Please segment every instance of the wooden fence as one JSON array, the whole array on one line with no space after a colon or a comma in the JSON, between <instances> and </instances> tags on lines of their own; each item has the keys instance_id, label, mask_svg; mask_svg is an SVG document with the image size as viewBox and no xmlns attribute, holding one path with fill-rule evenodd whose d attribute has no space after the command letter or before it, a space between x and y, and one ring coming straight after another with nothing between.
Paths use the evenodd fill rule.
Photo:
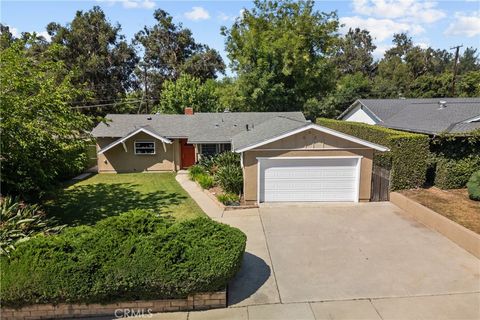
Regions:
<instances>
[{"instance_id":1,"label":"wooden fence","mask_svg":"<svg viewBox=\"0 0 480 320\"><path fill-rule=\"evenodd\" d=\"M371 201L375 202L382 201L389 201L390 177L390 170L374 165L373 167L372 176Z\"/></svg>"}]
</instances>

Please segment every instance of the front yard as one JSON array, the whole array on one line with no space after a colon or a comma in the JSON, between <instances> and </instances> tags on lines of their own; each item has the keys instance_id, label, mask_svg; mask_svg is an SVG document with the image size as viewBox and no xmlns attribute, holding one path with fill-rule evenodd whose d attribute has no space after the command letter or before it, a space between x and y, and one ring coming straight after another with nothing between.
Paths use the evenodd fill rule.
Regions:
<instances>
[{"instance_id":1,"label":"front yard","mask_svg":"<svg viewBox=\"0 0 480 320\"><path fill-rule=\"evenodd\" d=\"M401 193L415 201L427 207L457 223L479 234L480 234L480 202L469 199L467 189L457 189L443 190L433 187L427 189L415 189L402 191Z\"/></svg>"},{"instance_id":2,"label":"front yard","mask_svg":"<svg viewBox=\"0 0 480 320\"><path fill-rule=\"evenodd\" d=\"M46 203L48 214L58 219L61 224L80 225L84 224L91 225L107 217L116 215L134 209L142 209L153 210L170 216L179 221L205 215L196 203L187 194L175 179L175 173L130 173L126 174L97 174L85 180L79 182L59 192L56 198Z\"/></svg>"}]
</instances>

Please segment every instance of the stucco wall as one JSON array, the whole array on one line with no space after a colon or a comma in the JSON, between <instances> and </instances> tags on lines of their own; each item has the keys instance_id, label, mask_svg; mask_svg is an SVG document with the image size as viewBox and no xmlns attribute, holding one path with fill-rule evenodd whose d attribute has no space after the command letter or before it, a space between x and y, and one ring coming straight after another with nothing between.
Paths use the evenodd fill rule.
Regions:
<instances>
[{"instance_id":1,"label":"stucco wall","mask_svg":"<svg viewBox=\"0 0 480 320\"><path fill-rule=\"evenodd\" d=\"M98 172L134 172L157 171L172 171L180 169L180 146L178 140L173 140L173 144L165 144L165 150L162 142L142 132L141 132L126 141L127 152L126 153L121 143L102 154L98 155ZM134 141L151 141L155 141L156 155L135 155L134 150ZM118 139L119 138L97 138L97 151Z\"/></svg>"},{"instance_id":2,"label":"stucco wall","mask_svg":"<svg viewBox=\"0 0 480 320\"><path fill-rule=\"evenodd\" d=\"M257 157L303 157L334 156L362 156L360 172L360 184L359 197L360 201L367 201L370 199L373 156L373 149L368 148L340 138L313 130L309 130L312 132L304 132L260 147L243 153L244 188L244 196L246 201L251 202L256 202L257 198L258 162ZM334 148L343 148L336 150Z\"/></svg>"}]
</instances>

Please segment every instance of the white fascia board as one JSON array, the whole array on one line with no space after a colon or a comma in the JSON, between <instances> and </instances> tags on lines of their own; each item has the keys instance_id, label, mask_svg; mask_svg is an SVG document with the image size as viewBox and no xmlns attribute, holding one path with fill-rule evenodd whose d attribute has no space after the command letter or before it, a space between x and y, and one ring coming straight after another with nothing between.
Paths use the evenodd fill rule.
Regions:
<instances>
[{"instance_id":1,"label":"white fascia board","mask_svg":"<svg viewBox=\"0 0 480 320\"><path fill-rule=\"evenodd\" d=\"M470 123L480 121L480 115L476 116L472 118L467 119L461 122L464 123Z\"/></svg>"},{"instance_id":2,"label":"white fascia board","mask_svg":"<svg viewBox=\"0 0 480 320\"><path fill-rule=\"evenodd\" d=\"M335 119L340 120L342 120L347 116L353 112L355 108L359 107L358 108L363 110L371 119L371 120L377 124L383 122L379 117L364 104L359 100L357 100L351 105L340 115Z\"/></svg>"},{"instance_id":3,"label":"white fascia board","mask_svg":"<svg viewBox=\"0 0 480 320\"><path fill-rule=\"evenodd\" d=\"M171 144L173 142L172 141L164 137L158 135L144 128L140 128L124 137L117 140L111 143L97 152L97 154L101 154L112 148L117 145L124 142L130 138L141 132L145 133L165 143Z\"/></svg>"},{"instance_id":4,"label":"white fascia board","mask_svg":"<svg viewBox=\"0 0 480 320\"><path fill-rule=\"evenodd\" d=\"M267 140L235 150L235 152L239 153L247 151L270 143L302 132L308 130L312 129L329 134L361 145L369 147L376 150L384 152L390 150L389 148L373 143L367 141L347 134L342 133L338 131L321 126L314 124L311 124L304 126L283 134Z\"/></svg>"}]
</instances>

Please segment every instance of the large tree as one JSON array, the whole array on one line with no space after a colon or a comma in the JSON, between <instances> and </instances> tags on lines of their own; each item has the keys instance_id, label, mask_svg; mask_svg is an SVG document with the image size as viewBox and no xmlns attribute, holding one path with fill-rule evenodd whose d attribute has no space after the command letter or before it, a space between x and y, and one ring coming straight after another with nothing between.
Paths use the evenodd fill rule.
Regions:
<instances>
[{"instance_id":1,"label":"large tree","mask_svg":"<svg viewBox=\"0 0 480 320\"><path fill-rule=\"evenodd\" d=\"M222 33L226 38L226 50L231 61L231 67L237 74L236 92L241 98L236 100L242 102L244 111L283 111L303 110L307 100L314 98L320 98L332 89L334 82L334 72L333 63L327 58L333 54L333 46L337 38L338 20L335 13L326 14L315 10L313 1L263 1L255 0L253 9L244 11L241 17L237 19L229 29L223 28Z\"/></svg>"},{"instance_id":2,"label":"large tree","mask_svg":"<svg viewBox=\"0 0 480 320\"><path fill-rule=\"evenodd\" d=\"M373 76L373 72L376 67L373 58L373 51L376 49L369 31L357 28L353 29L350 28L346 35L339 39L336 50L334 61L338 71L343 75L346 74L352 74L359 72L369 77Z\"/></svg>"},{"instance_id":3,"label":"large tree","mask_svg":"<svg viewBox=\"0 0 480 320\"><path fill-rule=\"evenodd\" d=\"M60 58L69 70L76 70L76 75L72 80L73 84L85 85L91 95L81 98L77 105L103 105L98 109L88 109L91 113L103 115L108 112L119 112L118 107L114 103L125 97L128 91L134 88L136 83L133 76L133 72L138 61L134 48L127 43L124 36L120 34L121 28L119 24L114 25L109 22L100 7L96 6L87 12L78 11L71 23L63 26L57 23L50 23L47 27L47 31L52 37L52 43L63 46L66 50L61 51Z\"/></svg>"},{"instance_id":4,"label":"large tree","mask_svg":"<svg viewBox=\"0 0 480 320\"><path fill-rule=\"evenodd\" d=\"M163 83L163 85L160 102L153 111L165 113L183 113L185 107L189 107L193 108L195 112L212 112L219 111L219 103L214 80L210 79L202 83L199 79L186 74L184 74L176 80L168 80Z\"/></svg>"},{"instance_id":5,"label":"large tree","mask_svg":"<svg viewBox=\"0 0 480 320\"><path fill-rule=\"evenodd\" d=\"M224 72L225 66L219 53L205 45L196 42L190 30L185 28L180 24L174 24L173 17L164 11L159 9L155 11L154 16L157 22L153 27L146 27L135 35L135 43L139 45L144 53L143 59L137 71L138 76L142 81L148 95L148 99L158 100L161 92L163 83L168 80L174 81L183 74L189 74L203 81L210 79L216 78L217 74Z\"/></svg>"},{"instance_id":6,"label":"large tree","mask_svg":"<svg viewBox=\"0 0 480 320\"><path fill-rule=\"evenodd\" d=\"M45 57L32 57L28 52L28 39L15 41L10 47L0 52L0 68L1 72L0 83L0 109L2 116L0 123L1 173L2 194L18 194L36 198L51 190L59 179L68 177L84 169L87 159L85 148L88 142L86 132L90 124L87 117L71 109L70 104L83 94L78 87L72 83L72 73L65 69L63 62L50 60ZM52 56L60 48L54 45L42 54Z\"/></svg>"}]
</instances>

